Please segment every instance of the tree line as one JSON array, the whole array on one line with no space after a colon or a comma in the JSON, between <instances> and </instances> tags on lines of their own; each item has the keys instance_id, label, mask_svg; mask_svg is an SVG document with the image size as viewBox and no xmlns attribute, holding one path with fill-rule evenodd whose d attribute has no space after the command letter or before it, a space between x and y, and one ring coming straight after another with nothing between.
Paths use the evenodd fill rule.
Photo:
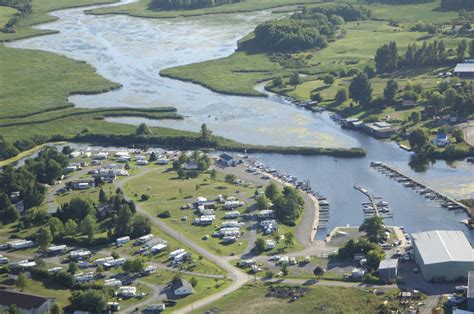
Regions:
<instances>
[{"instance_id":1,"label":"tree line","mask_svg":"<svg viewBox=\"0 0 474 314\"><path fill-rule=\"evenodd\" d=\"M326 3L317 6L308 10L309 12L314 13L319 13L323 14L327 16L338 16L342 17L346 21L356 21L365 20L369 19L372 15L371 10L367 6L361 5L357 5L342 3ZM303 9L303 14L305 11Z\"/></svg>"},{"instance_id":2,"label":"tree line","mask_svg":"<svg viewBox=\"0 0 474 314\"><path fill-rule=\"evenodd\" d=\"M448 50L445 45L443 40L439 41L436 40L430 43L425 42L420 46L415 43L409 44L404 55L399 55L396 42L392 42L383 45L377 49L374 59L377 72L380 73L387 73L392 72L402 67L409 67L432 66L446 65L448 63L456 61L463 61L466 56L474 59L474 39L470 43L465 40L461 40L458 44L456 51Z\"/></svg>"},{"instance_id":3,"label":"tree line","mask_svg":"<svg viewBox=\"0 0 474 314\"><path fill-rule=\"evenodd\" d=\"M453 9L457 10L462 9L469 10L473 10L474 8L474 2L471 0L442 0L441 3L441 8L446 9L453 10Z\"/></svg>"},{"instance_id":4,"label":"tree line","mask_svg":"<svg viewBox=\"0 0 474 314\"><path fill-rule=\"evenodd\" d=\"M152 0L151 5L154 8L165 10L186 9L188 10L192 9L196 9L208 7L212 7L227 4L237 3L242 0Z\"/></svg>"}]
</instances>

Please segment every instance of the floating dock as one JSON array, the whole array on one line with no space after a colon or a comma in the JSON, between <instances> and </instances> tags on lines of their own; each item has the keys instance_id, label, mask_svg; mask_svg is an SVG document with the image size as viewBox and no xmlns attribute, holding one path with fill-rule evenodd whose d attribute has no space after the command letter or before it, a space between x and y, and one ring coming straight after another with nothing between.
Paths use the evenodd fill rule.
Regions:
<instances>
[{"instance_id":1,"label":"floating dock","mask_svg":"<svg viewBox=\"0 0 474 314\"><path fill-rule=\"evenodd\" d=\"M393 167L381 162L373 162L369 165L376 169L380 172L384 173L390 177L395 179L406 187L409 187L423 195L427 198L433 200L442 201L442 206L447 208L450 210L456 210L460 209L465 211L469 215L471 215L470 208L449 196L438 190L422 182L403 173L399 170Z\"/></svg>"}]
</instances>

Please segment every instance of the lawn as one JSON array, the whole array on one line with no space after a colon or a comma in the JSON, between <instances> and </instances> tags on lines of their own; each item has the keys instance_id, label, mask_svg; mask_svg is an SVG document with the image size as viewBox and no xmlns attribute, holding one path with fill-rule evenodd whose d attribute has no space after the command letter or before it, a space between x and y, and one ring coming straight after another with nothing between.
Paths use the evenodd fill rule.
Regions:
<instances>
[{"instance_id":1,"label":"lawn","mask_svg":"<svg viewBox=\"0 0 474 314\"><path fill-rule=\"evenodd\" d=\"M329 313L375 313L379 312L379 308L385 300L393 301L393 293L390 293L386 296L376 296L371 292L353 288L315 286L311 287L305 287L307 291L305 296L293 302L289 302L289 298L279 298L267 296L268 289L266 285L261 283L252 283L246 285L216 302L211 306L197 310L191 313L201 313L212 308L220 313Z\"/></svg>"},{"instance_id":2,"label":"lawn","mask_svg":"<svg viewBox=\"0 0 474 314\"><path fill-rule=\"evenodd\" d=\"M4 6L0 6L0 28L2 28L6 25L5 24L9 22L12 17L17 11L16 9L9 7Z\"/></svg>"},{"instance_id":3,"label":"lawn","mask_svg":"<svg viewBox=\"0 0 474 314\"><path fill-rule=\"evenodd\" d=\"M176 306L172 307L166 309L165 313L172 312L184 307L197 301L203 298L211 295L227 287L232 281L225 279L216 279L204 277L196 276L192 276L185 274L181 274L182 278L188 281L193 277L197 279L197 285L193 289L193 294L183 298L177 300L178 302ZM160 270L155 274L142 278L142 280L155 285L165 286L171 282L174 277L177 273L164 270Z\"/></svg>"},{"instance_id":4,"label":"lawn","mask_svg":"<svg viewBox=\"0 0 474 314\"><path fill-rule=\"evenodd\" d=\"M193 16L212 14L231 13L256 11L274 8L291 5L307 4L317 2L314 0L246 0L238 3L230 4L207 8L190 10L162 10L154 9L150 7L151 0L141 0L135 3L108 8L102 8L91 11L94 14L125 14L138 17L157 18L167 18Z\"/></svg>"},{"instance_id":5,"label":"lawn","mask_svg":"<svg viewBox=\"0 0 474 314\"><path fill-rule=\"evenodd\" d=\"M240 254L247 246L247 241L245 235L236 242L229 245L224 245L220 243L220 239L210 237L208 240L202 240L205 235L209 236L217 230L215 226L219 226L225 213L222 209L216 209L216 220L213 225L207 226L197 226L192 224L194 220L195 215L191 209L181 210L181 206L192 203L199 195L208 199L214 199L220 194L227 196L235 196L246 203L244 207L239 209L241 212L253 202L254 189L249 187L231 185L220 180L216 181L210 180L208 174L202 173L198 178L183 180L177 178L176 172L166 167L159 167L157 170L135 179L133 179L126 184L125 190L128 195L134 195L133 199L139 202L140 194L147 194L151 196L148 201L139 203L151 214L154 215L166 210L170 212L172 218L164 219L164 221L187 237L211 251L220 255ZM186 220L182 219L186 216Z\"/></svg>"}]
</instances>

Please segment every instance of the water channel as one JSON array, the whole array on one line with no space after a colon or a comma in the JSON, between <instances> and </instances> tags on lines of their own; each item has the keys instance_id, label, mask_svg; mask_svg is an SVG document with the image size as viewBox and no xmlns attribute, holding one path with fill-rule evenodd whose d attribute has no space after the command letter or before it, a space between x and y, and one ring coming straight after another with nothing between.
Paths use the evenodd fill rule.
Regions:
<instances>
[{"instance_id":1,"label":"water channel","mask_svg":"<svg viewBox=\"0 0 474 314\"><path fill-rule=\"evenodd\" d=\"M331 203L331 218L328 229L338 225L359 225L363 218L361 203L366 199L352 187L358 184L385 198L393 208L394 218L385 220L388 225L404 225L409 232L436 229L463 229L474 241L474 237L460 221L467 215L449 212L389 178L369 168L370 161L377 160L395 166L414 177L457 198L474 197L474 165L461 161L448 164L442 160L430 165L422 172L415 172L409 167L410 154L400 149L393 143L383 143L358 132L343 130L329 118L328 113L311 113L287 103L279 97L271 95L267 98L229 96L216 93L197 85L160 77L159 70L170 67L224 57L234 52L238 40L252 30L259 22L274 17L270 11L241 14L233 14L171 19L142 19L125 16L96 16L83 14L84 9L72 9L53 12L60 20L37 27L58 30L58 34L32 38L10 43L12 47L50 51L87 62L96 68L100 75L124 85L121 89L100 95L72 96L70 101L83 108L131 106L141 107L174 106L187 118L182 121L147 121L147 124L196 131L204 121L215 133L244 143L278 145L339 147L363 147L369 152L366 158L348 159L319 156L294 156L274 154L263 154L262 160L273 167L311 181L312 186L326 195ZM143 122L142 118L115 118L108 121L137 124ZM319 236L325 236L323 230Z\"/></svg>"}]
</instances>

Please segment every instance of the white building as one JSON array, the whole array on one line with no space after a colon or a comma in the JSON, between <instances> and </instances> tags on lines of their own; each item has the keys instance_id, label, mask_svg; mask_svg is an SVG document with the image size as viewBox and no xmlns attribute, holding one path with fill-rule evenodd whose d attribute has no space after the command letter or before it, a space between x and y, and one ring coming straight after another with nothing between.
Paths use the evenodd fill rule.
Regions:
<instances>
[{"instance_id":1,"label":"white building","mask_svg":"<svg viewBox=\"0 0 474 314\"><path fill-rule=\"evenodd\" d=\"M193 289L191 284L187 281L183 279L179 279L179 280L174 281L171 288L175 295L178 296L182 296L189 295L193 293Z\"/></svg>"},{"instance_id":2,"label":"white building","mask_svg":"<svg viewBox=\"0 0 474 314\"><path fill-rule=\"evenodd\" d=\"M29 248L34 247L34 245L33 241L27 240L15 240L17 241L12 241L7 243L8 247L16 250Z\"/></svg>"},{"instance_id":3,"label":"white building","mask_svg":"<svg viewBox=\"0 0 474 314\"><path fill-rule=\"evenodd\" d=\"M123 237L116 239L116 245L119 246L123 245L130 241L130 237L128 236L124 236L126 237Z\"/></svg>"},{"instance_id":4,"label":"white building","mask_svg":"<svg viewBox=\"0 0 474 314\"><path fill-rule=\"evenodd\" d=\"M119 288L119 294L123 297L128 298L135 297L136 295L136 287L128 286L123 286Z\"/></svg>"},{"instance_id":5,"label":"white building","mask_svg":"<svg viewBox=\"0 0 474 314\"><path fill-rule=\"evenodd\" d=\"M413 242L414 255L425 280L430 281L454 281L460 279L464 279L468 277L468 272L474 269L474 255L472 247L465 235L462 231L440 230L435 230L431 231L423 232L412 234Z\"/></svg>"}]
</instances>

